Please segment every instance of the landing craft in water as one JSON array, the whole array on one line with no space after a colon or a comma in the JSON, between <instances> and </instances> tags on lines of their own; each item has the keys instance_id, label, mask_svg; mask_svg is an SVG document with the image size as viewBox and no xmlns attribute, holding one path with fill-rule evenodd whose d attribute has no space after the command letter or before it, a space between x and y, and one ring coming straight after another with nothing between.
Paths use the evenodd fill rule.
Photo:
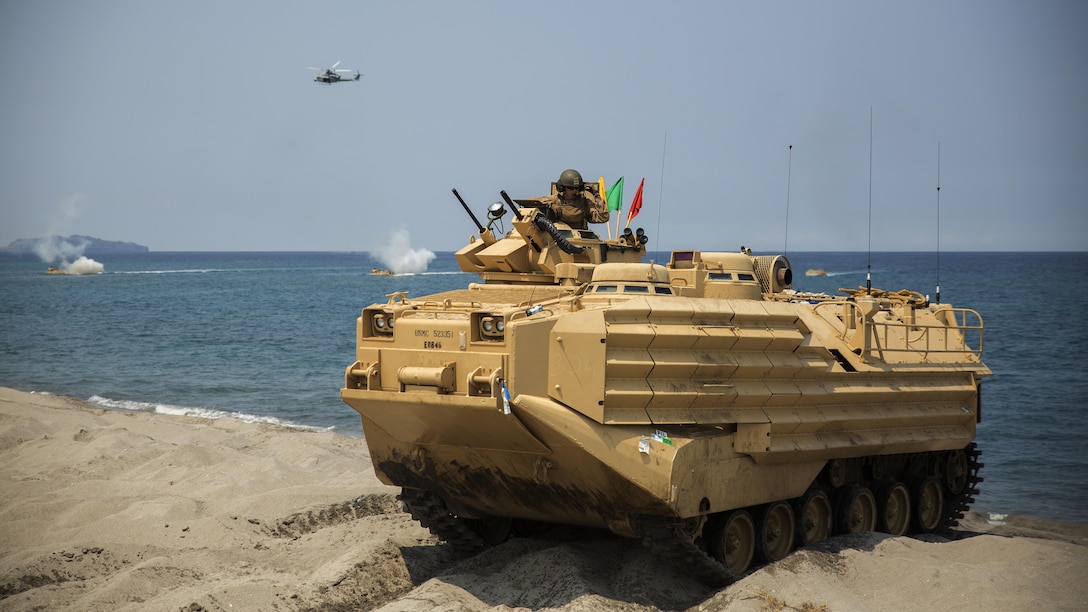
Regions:
<instances>
[{"instance_id":1,"label":"landing craft in water","mask_svg":"<svg viewBox=\"0 0 1088 612\"><path fill-rule=\"evenodd\" d=\"M736 580L756 564L774 561L835 534L876 531L894 534L944 532L956 525L979 492L980 452L973 440L981 416L980 385L992 372L981 360L983 324L976 311L932 302L916 292L850 291L840 296L796 293L790 263L784 255L673 250L667 264L644 263L646 236L641 229L611 240L548 218L544 210L503 197L515 213L512 230L499 237L463 204L480 232L455 254L461 270L478 274L482 283L416 299L401 291L363 309L357 321L354 360L346 369L341 399L359 413L376 476L398 488L407 511L439 537L466 551L478 551L543 522L599 527L644 542L666 566L683 566L711 585Z\"/></svg>"}]
</instances>

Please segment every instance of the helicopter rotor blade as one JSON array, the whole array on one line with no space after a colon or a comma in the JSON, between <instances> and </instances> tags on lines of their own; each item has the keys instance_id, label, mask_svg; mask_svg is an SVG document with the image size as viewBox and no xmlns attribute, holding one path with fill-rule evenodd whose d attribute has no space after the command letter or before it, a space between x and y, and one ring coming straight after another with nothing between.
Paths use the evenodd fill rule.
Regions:
<instances>
[{"instance_id":1,"label":"helicopter rotor blade","mask_svg":"<svg viewBox=\"0 0 1088 612\"><path fill-rule=\"evenodd\" d=\"M335 62L330 68L330 70L334 69L342 62L340 61Z\"/></svg>"}]
</instances>

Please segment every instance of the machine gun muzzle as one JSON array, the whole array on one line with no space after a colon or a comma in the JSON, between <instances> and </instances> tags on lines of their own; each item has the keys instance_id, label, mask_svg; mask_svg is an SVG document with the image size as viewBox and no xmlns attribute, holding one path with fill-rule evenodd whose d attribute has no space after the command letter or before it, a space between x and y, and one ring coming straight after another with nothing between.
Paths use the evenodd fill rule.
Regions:
<instances>
[{"instance_id":1,"label":"machine gun muzzle","mask_svg":"<svg viewBox=\"0 0 1088 612\"><path fill-rule=\"evenodd\" d=\"M488 244L495 242L496 239L490 229L484 227L455 188L450 189L478 228L481 239Z\"/></svg>"}]
</instances>

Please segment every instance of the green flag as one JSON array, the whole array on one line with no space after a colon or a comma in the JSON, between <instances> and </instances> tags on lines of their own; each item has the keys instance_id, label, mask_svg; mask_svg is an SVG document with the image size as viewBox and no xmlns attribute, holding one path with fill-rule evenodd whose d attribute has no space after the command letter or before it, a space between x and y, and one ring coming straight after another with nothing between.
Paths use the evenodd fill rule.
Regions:
<instances>
[{"instance_id":1,"label":"green flag","mask_svg":"<svg viewBox=\"0 0 1088 612\"><path fill-rule=\"evenodd\" d=\"M622 207L624 177L620 177L612 187L608 189L606 199L608 211L620 211Z\"/></svg>"}]
</instances>

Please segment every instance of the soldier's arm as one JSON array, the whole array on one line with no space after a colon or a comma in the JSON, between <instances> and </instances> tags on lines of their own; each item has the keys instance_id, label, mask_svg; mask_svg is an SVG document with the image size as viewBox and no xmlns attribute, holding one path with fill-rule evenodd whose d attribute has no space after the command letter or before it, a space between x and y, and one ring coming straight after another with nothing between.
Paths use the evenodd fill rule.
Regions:
<instances>
[{"instance_id":1,"label":"soldier's arm","mask_svg":"<svg viewBox=\"0 0 1088 612\"><path fill-rule=\"evenodd\" d=\"M555 195L542 196L528 198L519 201L529 201L536 202L535 207L540 208L548 218L552 220L559 218L560 212L559 198Z\"/></svg>"},{"instance_id":2,"label":"soldier's arm","mask_svg":"<svg viewBox=\"0 0 1088 612\"><path fill-rule=\"evenodd\" d=\"M595 193L587 191L585 195L590 204L589 211L589 221L593 223L608 223L610 215L606 202L599 196Z\"/></svg>"}]
</instances>

